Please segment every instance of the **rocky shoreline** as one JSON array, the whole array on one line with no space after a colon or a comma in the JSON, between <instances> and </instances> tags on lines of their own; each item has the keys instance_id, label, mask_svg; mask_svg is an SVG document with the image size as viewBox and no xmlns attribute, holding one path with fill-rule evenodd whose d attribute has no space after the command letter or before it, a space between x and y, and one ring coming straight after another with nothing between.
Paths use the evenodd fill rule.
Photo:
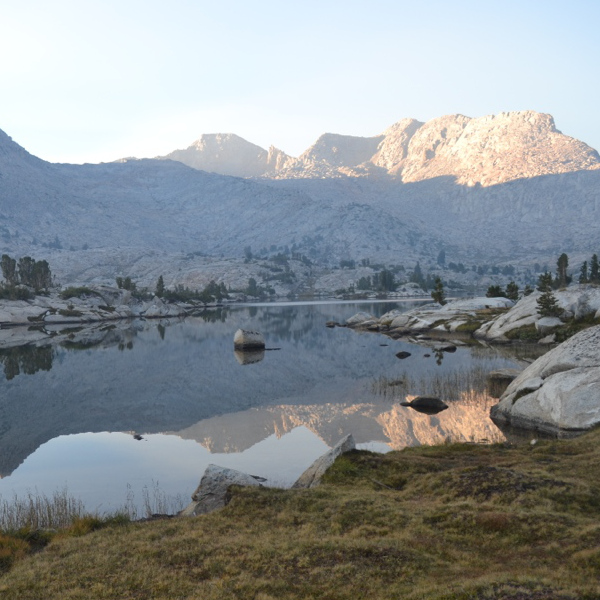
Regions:
<instances>
[{"instance_id":1,"label":"rocky shoreline","mask_svg":"<svg viewBox=\"0 0 600 600\"><path fill-rule=\"evenodd\" d=\"M554 293L561 311L559 317L541 317L537 311L537 299L541 293L536 292L514 303L504 298L476 298L451 302L445 305L429 304L404 313L392 311L377 319L365 313L359 313L348 319L343 327L380 332L395 339L406 338L416 343L427 343L436 338L451 339L458 344L464 343L465 334L475 342L502 344L513 342L532 342L555 346L514 378L502 395L498 404L492 407L490 416L498 424L559 435L586 431L600 425L600 288L590 285L574 285Z\"/></svg>"},{"instance_id":2,"label":"rocky shoreline","mask_svg":"<svg viewBox=\"0 0 600 600\"><path fill-rule=\"evenodd\" d=\"M576 285L554 292L558 304L562 311L560 317L541 317L537 311L537 301L541 293L534 292L515 303L507 298L489 298L485 297L455 300L444 305L430 303L406 312L392 310L378 319L367 313L359 313L351 317L343 324L328 324L380 332L391 337L419 336L424 334L451 339L465 336L486 342L498 344L522 341L552 344L568 337L569 328L584 321L600 321L600 287L586 284Z\"/></svg>"}]
</instances>

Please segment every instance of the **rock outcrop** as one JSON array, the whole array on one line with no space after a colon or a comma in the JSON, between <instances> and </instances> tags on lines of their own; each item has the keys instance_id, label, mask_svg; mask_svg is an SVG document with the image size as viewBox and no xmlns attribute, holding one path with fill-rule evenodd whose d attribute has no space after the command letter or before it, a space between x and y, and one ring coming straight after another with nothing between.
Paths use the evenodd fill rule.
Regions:
<instances>
[{"instance_id":1,"label":"rock outcrop","mask_svg":"<svg viewBox=\"0 0 600 600\"><path fill-rule=\"evenodd\" d=\"M558 304L563 311L562 319L542 317L537 312L538 307L537 302L541 292L535 292L521 299L507 312L487 322L474 332L474 337L493 342L506 342L516 335L521 328L533 328L541 335L551 334L554 330L576 315L586 316L600 311L600 288L586 284L584 285L574 285L562 290L556 290L554 294Z\"/></svg>"},{"instance_id":2,"label":"rock outcrop","mask_svg":"<svg viewBox=\"0 0 600 600\"><path fill-rule=\"evenodd\" d=\"M0 305L0 327L21 325L36 326L71 323L90 323L120 319L141 317L148 318L166 318L186 315L192 307L182 303L168 303L157 297L149 301L139 301L132 297L129 291L104 286L90 287L92 293L82 298L74 297L64 299L57 295L38 296L26 301L1 300Z\"/></svg>"},{"instance_id":3,"label":"rock outcrop","mask_svg":"<svg viewBox=\"0 0 600 600\"><path fill-rule=\"evenodd\" d=\"M346 452L355 449L354 437L350 434L343 438L329 451L314 462L298 479L291 488L311 488L319 485L323 476L327 470L335 461L337 457Z\"/></svg>"},{"instance_id":4,"label":"rock outcrop","mask_svg":"<svg viewBox=\"0 0 600 600\"><path fill-rule=\"evenodd\" d=\"M564 431L579 431L589 429L600 423L600 325L582 331L538 359L526 369L510 384L498 403L491 410L492 419L499 423L554 433Z\"/></svg>"}]
</instances>

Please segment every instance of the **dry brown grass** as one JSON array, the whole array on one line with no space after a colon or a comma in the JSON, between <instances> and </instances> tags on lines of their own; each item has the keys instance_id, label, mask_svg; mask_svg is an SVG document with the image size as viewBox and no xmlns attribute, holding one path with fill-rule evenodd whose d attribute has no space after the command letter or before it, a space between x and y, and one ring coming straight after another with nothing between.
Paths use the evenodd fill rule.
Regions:
<instances>
[{"instance_id":1,"label":"dry brown grass","mask_svg":"<svg viewBox=\"0 0 600 600\"><path fill-rule=\"evenodd\" d=\"M0 596L4 599L198 599L358 599L362 598L524 600L600 598L600 430L573 440L540 442L532 447L460 445L414 448L383 455L355 451L340 458L328 473L326 483L314 490L234 489L231 505L206 517L126 524L104 528L79 537L57 536L42 552L20 559L0 581Z\"/></svg>"}]
</instances>

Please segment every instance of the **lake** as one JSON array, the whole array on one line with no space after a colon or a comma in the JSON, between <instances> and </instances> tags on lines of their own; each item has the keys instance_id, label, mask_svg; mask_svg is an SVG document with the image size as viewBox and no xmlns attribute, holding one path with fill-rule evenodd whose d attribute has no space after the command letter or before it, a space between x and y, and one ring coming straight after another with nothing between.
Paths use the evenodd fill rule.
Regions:
<instances>
[{"instance_id":1,"label":"lake","mask_svg":"<svg viewBox=\"0 0 600 600\"><path fill-rule=\"evenodd\" d=\"M372 333L324 327L328 320L343 321L361 310L379 316L393 308L409 310L416 302L326 302L246 305L215 309L181 320L143 320L106 323L87 329L63 327L60 344L49 329L47 342L0 349L0 496L5 499L31 491L46 494L62 489L83 500L88 510L110 511L129 503L138 506L150 495L187 503L207 465L212 463L266 477L269 485L288 486L317 458L349 432L361 448L379 451L446 441L492 442L505 439L487 415L493 403L480 382L489 370L518 365L509 348L460 347L454 352L445 352ZM233 335L239 327L263 332L269 349L262 356L234 354ZM435 415L422 414L399 404L407 396L436 391L443 393L450 408ZM399 350L412 354L402 361L395 356Z\"/></svg>"}]
</instances>

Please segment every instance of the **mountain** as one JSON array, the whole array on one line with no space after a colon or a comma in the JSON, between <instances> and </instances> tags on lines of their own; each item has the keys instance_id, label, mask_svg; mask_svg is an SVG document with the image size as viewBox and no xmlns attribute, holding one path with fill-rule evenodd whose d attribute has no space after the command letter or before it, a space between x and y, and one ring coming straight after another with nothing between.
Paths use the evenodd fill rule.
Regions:
<instances>
[{"instance_id":1,"label":"mountain","mask_svg":"<svg viewBox=\"0 0 600 600\"><path fill-rule=\"evenodd\" d=\"M360 137L328 133L323 135L299 157L294 159L280 152L284 159L277 162L267 159L270 153L233 135L203 136L186 150L177 150L164 157L180 161L189 166L218 173L243 177L299 178L388 175L406 183L447 176L454 177L458 184L490 186L518 179L600 168L600 154L585 143L565 135L556 129L552 116L531 111L520 111L475 118L458 115L443 116L424 123L411 119L402 119L378 136Z\"/></svg>"},{"instance_id":2,"label":"mountain","mask_svg":"<svg viewBox=\"0 0 600 600\"><path fill-rule=\"evenodd\" d=\"M285 154L273 147L267 151L253 144L234 134L205 134L186 149L176 150L165 156L158 158L178 161L193 168L216 173L240 177L257 177L273 170L278 170L282 169L288 158Z\"/></svg>"},{"instance_id":3,"label":"mountain","mask_svg":"<svg viewBox=\"0 0 600 600\"><path fill-rule=\"evenodd\" d=\"M168 285L183 283L192 287L204 285L209 277L242 288L250 277L272 281L279 293L309 291L322 271L348 259L412 268L418 260L428 271L437 268L436 257L443 248L448 260L470 265L516 263L524 268L536 261L545 263L564 251L586 259L599 250L595 245L600 236L600 158L594 149L557 131L551 116L527 111L473 119L455 114L424 123L405 118L373 138L325 133L297 159L274 148L264 150L232 134L205 135L186 150L176 151L161 159L126 160L95 165L51 164L36 158L0 131L0 252L48 260L61 283L112 282L116 275L131 276L142 285L153 285L163 272ZM313 267L297 261L295 283L280 283L261 261L242 262L248 248L258 257L284 252L309 258ZM466 282L477 283L477 275L461 275ZM353 283L355 272L346 273L347 284Z\"/></svg>"}]
</instances>

